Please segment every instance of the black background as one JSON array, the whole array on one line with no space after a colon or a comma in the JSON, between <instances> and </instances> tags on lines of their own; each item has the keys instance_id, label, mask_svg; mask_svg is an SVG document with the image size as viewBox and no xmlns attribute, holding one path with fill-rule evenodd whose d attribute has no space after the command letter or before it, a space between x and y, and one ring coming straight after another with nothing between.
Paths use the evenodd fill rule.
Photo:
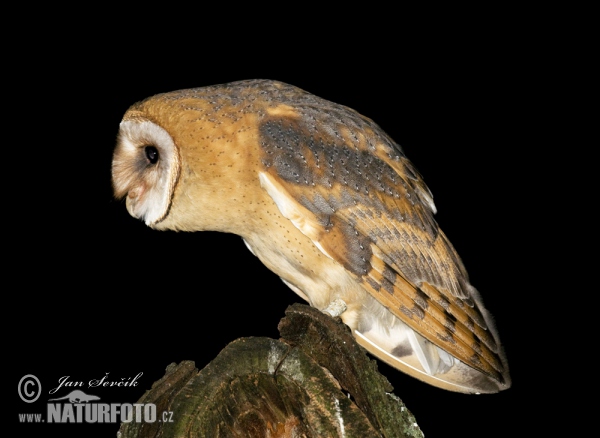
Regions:
<instances>
[{"instance_id":1,"label":"black background","mask_svg":"<svg viewBox=\"0 0 600 438\"><path fill-rule=\"evenodd\" d=\"M430 387L379 362L379 368L414 415L426 436L508 436L519 418L531 414L533 335L529 329L526 290L520 277L526 268L531 234L535 234L535 222L530 216L530 190L520 177L529 170L524 161L529 143L531 92L535 88L533 43L513 36L517 20L438 26L443 18L408 32L400 28L410 21L373 23L367 32L354 25L328 31L328 22L295 27L246 27L232 36L231 26L212 26L210 33L201 19L185 37L176 32L163 33L155 26L131 29L131 21L113 17L89 36L85 25L69 31L58 28L17 53L6 89L12 132L9 151L16 157L5 162L6 193L15 207L13 214L4 213L7 287L11 298L5 330L9 341L10 386L7 395L18 413L45 412L48 393L63 376L86 383L83 391L101 397L102 402L133 403L162 376L168 363L192 360L202 369L231 341L246 336L278 337L277 325L288 305L302 301L256 259L237 236L210 232L196 234L153 231L129 216L122 202L113 200L110 182L111 157L121 116L132 103L160 92L254 78L278 79L352 108L373 119L402 146L431 189L438 209L436 218L460 254L489 311L495 316L511 369L513 388L495 395L468 396ZM67 436L115 436L119 424L16 424L24 435L43 433ZM23 375L34 374L42 381L42 397L32 404L23 403L14 389ZM135 388L87 388L87 382L107 375L114 382L143 372Z\"/></svg>"}]
</instances>

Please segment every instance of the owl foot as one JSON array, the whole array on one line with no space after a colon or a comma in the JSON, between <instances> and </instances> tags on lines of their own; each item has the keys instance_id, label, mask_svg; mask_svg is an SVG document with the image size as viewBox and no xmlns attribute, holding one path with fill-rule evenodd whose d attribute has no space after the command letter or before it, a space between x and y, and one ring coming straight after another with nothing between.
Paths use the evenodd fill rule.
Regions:
<instances>
[{"instance_id":1,"label":"owl foot","mask_svg":"<svg viewBox=\"0 0 600 438\"><path fill-rule=\"evenodd\" d=\"M346 311L347 307L346 303L341 299L337 299L333 301L323 310L324 313L328 313L330 315L335 318L339 316Z\"/></svg>"}]
</instances>

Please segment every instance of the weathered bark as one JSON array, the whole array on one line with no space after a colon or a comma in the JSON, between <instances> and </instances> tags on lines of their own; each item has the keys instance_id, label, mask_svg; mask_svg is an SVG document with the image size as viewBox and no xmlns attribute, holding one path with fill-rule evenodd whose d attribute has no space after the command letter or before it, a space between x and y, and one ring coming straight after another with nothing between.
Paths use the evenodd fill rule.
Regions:
<instances>
[{"instance_id":1,"label":"weathered bark","mask_svg":"<svg viewBox=\"0 0 600 438\"><path fill-rule=\"evenodd\" d=\"M376 362L368 358L364 349L357 344L346 325L315 309L305 305L296 304L286 309L286 316L279 324L280 340L265 338L241 338L231 343L210 363L199 372L191 360L169 365L163 378L153 384L152 389L146 392L137 403L155 403L157 410L157 421L150 423L134 420L122 424L119 432L122 438L163 437L409 437L423 437L412 415L398 397L390 393L393 389L385 377L378 372ZM162 412L172 412L172 422L162 422Z\"/></svg>"}]
</instances>

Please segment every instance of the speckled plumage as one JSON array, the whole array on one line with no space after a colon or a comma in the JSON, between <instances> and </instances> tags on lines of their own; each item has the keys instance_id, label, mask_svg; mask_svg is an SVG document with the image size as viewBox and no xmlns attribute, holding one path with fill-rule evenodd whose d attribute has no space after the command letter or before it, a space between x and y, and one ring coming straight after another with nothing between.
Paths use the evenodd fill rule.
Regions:
<instances>
[{"instance_id":1,"label":"speckled plumage","mask_svg":"<svg viewBox=\"0 0 600 438\"><path fill-rule=\"evenodd\" d=\"M113 162L113 184L117 198L126 197L128 211L154 228L194 231L213 230L238 234L262 262L312 305L323 310L335 299L342 299L348 306L340 318L351 327L360 344L384 361L424 381L446 389L464 392L496 392L510 386L508 368L495 329L458 255L434 219L435 208L430 191L400 147L371 120L346 107L325 100L290 85L266 80L251 80L156 95L132 106L123 118ZM159 161L151 162L153 152L155 147Z\"/></svg>"}]
</instances>

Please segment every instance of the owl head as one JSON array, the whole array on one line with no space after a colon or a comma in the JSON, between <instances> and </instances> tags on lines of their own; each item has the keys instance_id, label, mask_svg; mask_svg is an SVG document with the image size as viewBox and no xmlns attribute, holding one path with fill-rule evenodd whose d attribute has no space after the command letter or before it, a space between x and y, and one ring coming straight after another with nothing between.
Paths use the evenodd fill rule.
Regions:
<instances>
[{"instance_id":1,"label":"owl head","mask_svg":"<svg viewBox=\"0 0 600 438\"><path fill-rule=\"evenodd\" d=\"M135 112L131 112L121 121L112 167L112 180L115 197L120 198L125 197L127 210L132 216L145 222L148 226L152 226L163 220L168 214L173 194L180 172L180 161L178 149L169 133L156 123Z\"/></svg>"},{"instance_id":2,"label":"owl head","mask_svg":"<svg viewBox=\"0 0 600 438\"><path fill-rule=\"evenodd\" d=\"M260 187L255 171L260 164L256 143L259 112L254 108L239 109L239 104L223 93L222 87L206 87L159 94L132 105L126 112L120 124L112 165L112 181L115 198L125 198L127 209L132 216L141 220L154 229L190 231L210 230L238 233L237 222L224 220L232 215L232 208L236 209L236 216L247 216L249 212L240 210L255 198Z\"/></svg>"}]
</instances>

